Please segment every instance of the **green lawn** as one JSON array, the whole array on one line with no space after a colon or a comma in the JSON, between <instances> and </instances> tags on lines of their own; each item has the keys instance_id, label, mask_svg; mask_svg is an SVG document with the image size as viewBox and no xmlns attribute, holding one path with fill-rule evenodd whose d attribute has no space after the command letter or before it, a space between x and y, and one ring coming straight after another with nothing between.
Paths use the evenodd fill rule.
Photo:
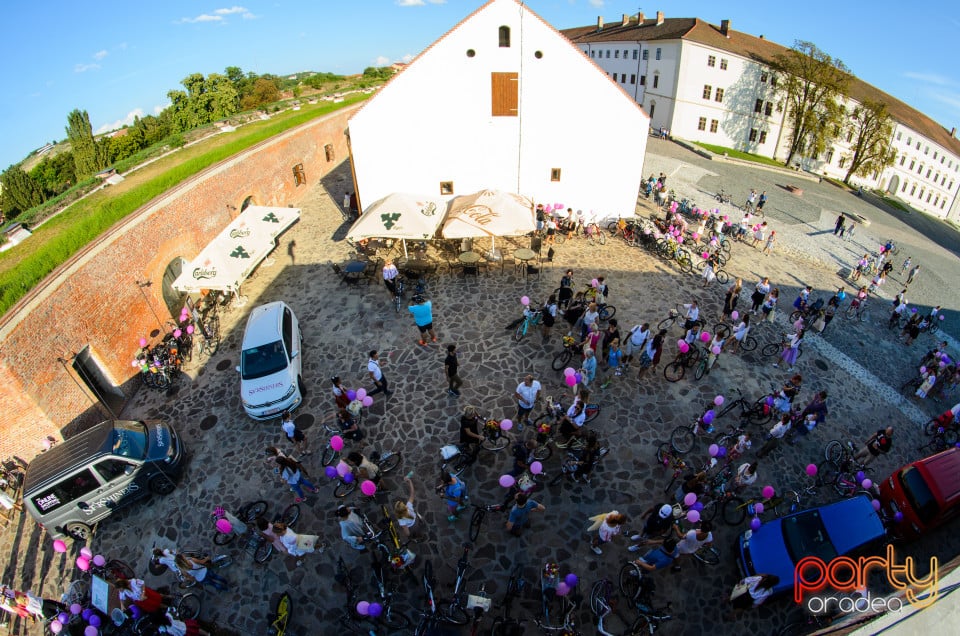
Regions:
<instances>
[{"instance_id":1,"label":"green lawn","mask_svg":"<svg viewBox=\"0 0 960 636\"><path fill-rule=\"evenodd\" d=\"M304 104L300 111L289 111L276 115L268 120L249 124L228 135L215 135L189 148L176 152L144 169L133 173L123 183L99 191L71 206L35 230L31 238L0 255L0 316L4 313L53 270L116 223L153 199L205 169L269 138L313 119L366 99L368 95L354 95L337 104L325 102L314 105Z\"/></svg>"},{"instance_id":2,"label":"green lawn","mask_svg":"<svg viewBox=\"0 0 960 636\"><path fill-rule=\"evenodd\" d=\"M766 157L740 151L730 148L697 142L692 142L697 145L715 154L722 155L726 154L729 157L782 168L784 167L783 163Z\"/></svg>"},{"instance_id":3,"label":"green lawn","mask_svg":"<svg viewBox=\"0 0 960 636\"><path fill-rule=\"evenodd\" d=\"M907 213L912 213L913 210L896 199L885 196L881 196L881 199L887 204L895 208Z\"/></svg>"}]
</instances>

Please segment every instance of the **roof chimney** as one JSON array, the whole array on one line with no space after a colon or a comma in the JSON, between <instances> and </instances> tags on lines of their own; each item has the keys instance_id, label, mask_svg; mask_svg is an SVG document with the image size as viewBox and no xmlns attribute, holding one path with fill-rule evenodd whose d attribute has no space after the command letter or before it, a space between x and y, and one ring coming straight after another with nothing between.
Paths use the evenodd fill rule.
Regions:
<instances>
[{"instance_id":1,"label":"roof chimney","mask_svg":"<svg viewBox=\"0 0 960 636\"><path fill-rule=\"evenodd\" d=\"M730 24L730 20L726 19L721 21L721 25L720 30L721 34L729 38Z\"/></svg>"},{"instance_id":2,"label":"roof chimney","mask_svg":"<svg viewBox=\"0 0 960 636\"><path fill-rule=\"evenodd\" d=\"M642 25L645 20L645 15L643 12L639 12L637 16L639 25Z\"/></svg>"},{"instance_id":3,"label":"roof chimney","mask_svg":"<svg viewBox=\"0 0 960 636\"><path fill-rule=\"evenodd\" d=\"M621 26L625 27L629 25L630 17L628 14L622 14L622 24Z\"/></svg>"},{"instance_id":4,"label":"roof chimney","mask_svg":"<svg viewBox=\"0 0 960 636\"><path fill-rule=\"evenodd\" d=\"M952 127L950 133L950 135L952 138L956 136L956 127Z\"/></svg>"},{"instance_id":5,"label":"roof chimney","mask_svg":"<svg viewBox=\"0 0 960 636\"><path fill-rule=\"evenodd\" d=\"M604 21L602 16L598 16L597 21L597 31L601 31L604 27Z\"/></svg>"},{"instance_id":6,"label":"roof chimney","mask_svg":"<svg viewBox=\"0 0 960 636\"><path fill-rule=\"evenodd\" d=\"M664 20L664 15L662 11L657 11L656 18L656 25L658 26L663 24Z\"/></svg>"},{"instance_id":7,"label":"roof chimney","mask_svg":"<svg viewBox=\"0 0 960 636\"><path fill-rule=\"evenodd\" d=\"M765 38L763 34L761 34L760 36L759 34L759 39L762 40L766 39Z\"/></svg>"}]
</instances>

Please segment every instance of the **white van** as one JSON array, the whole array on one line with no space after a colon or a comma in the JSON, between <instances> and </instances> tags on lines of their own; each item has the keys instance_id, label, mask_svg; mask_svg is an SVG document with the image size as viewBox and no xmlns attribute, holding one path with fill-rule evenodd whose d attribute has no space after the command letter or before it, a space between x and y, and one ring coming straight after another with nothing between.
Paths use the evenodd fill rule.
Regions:
<instances>
[{"instance_id":1,"label":"white van","mask_svg":"<svg viewBox=\"0 0 960 636\"><path fill-rule=\"evenodd\" d=\"M240 374L241 401L246 412L250 417L259 420L268 420L276 417L284 411L293 410L302 402L304 392L302 378L301 335L297 318L291 308L281 300L254 308L249 316L243 337L240 364L236 369Z\"/></svg>"}]
</instances>

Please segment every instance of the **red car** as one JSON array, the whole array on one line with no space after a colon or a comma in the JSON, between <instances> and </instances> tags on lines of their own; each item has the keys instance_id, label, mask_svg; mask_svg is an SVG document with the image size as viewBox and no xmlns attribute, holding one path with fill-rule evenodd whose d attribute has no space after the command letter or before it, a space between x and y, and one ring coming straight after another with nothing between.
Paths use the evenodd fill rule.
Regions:
<instances>
[{"instance_id":1,"label":"red car","mask_svg":"<svg viewBox=\"0 0 960 636\"><path fill-rule=\"evenodd\" d=\"M955 517L960 511L960 448L951 448L945 451L903 466L879 484L882 512L892 535L900 539L910 539L918 537Z\"/></svg>"}]
</instances>

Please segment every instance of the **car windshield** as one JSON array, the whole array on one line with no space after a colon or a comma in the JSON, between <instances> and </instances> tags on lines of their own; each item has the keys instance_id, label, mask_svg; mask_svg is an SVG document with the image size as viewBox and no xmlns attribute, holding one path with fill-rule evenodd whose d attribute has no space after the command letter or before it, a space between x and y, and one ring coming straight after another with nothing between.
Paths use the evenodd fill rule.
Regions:
<instances>
[{"instance_id":1,"label":"car windshield","mask_svg":"<svg viewBox=\"0 0 960 636\"><path fill-rule=\"evenodd\" d=\"M288 363L282 342L278 340L268 344L243 350L241 357L241 377L245 380L261 378L281 371L287 367Z\"/></svg>"},{"instance_id":2,"label":"car windshield","mask_svg":"<svg viewBox=\"0 0 960 636\"><path fill-rule=\"evenodd\" d=\"M899 477L905 496L918 517L925 525L935 518L939 511L937 501L920 471L913 467L909 467L901 472Z\"/></svg>"},{"instance_id":3,"label":"car windshield","mask_svg":"<svg viewBox=\"0 0 960 636\"><path fill-rule=\"evenodd\" d=\"M142 460L146 456L147 440L148 433L147 428L142 422L130 421L119 421L115 423L112 447L114 454L131 459Z\"/></svg>"},{"instance_id":4,"label":"car windshield","mask_svg":"<svg viewBox=\"0 0 960 636\"><path fill-rule=\"evenodd\" d=\"M785 545L792 561L796 563L802 558L810 556L818 557L827 563L838 555L828 535L818 510L814 509L782 520L782 529Z\"/></svg>"}]
</instances>

